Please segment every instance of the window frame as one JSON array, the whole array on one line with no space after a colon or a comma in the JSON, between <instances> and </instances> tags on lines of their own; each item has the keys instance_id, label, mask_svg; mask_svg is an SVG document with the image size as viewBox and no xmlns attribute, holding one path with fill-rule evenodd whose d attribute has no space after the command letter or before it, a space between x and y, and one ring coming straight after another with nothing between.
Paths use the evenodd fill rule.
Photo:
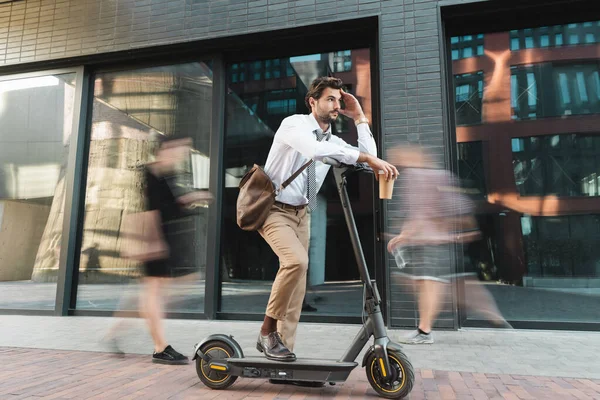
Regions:
<instances>
[{"instance_id":1,"label":"window frame","mask_svg":"<svg viewBox=\"0 0 600 400\"><path fill-rule=\"evenodd\" d=\"M441 71L443 83L442 94L444 100L442 106L444 114L443 128L447 145L446 163L452 171L457 172L457 155L453 145L457 143L457 127L455 120L452 61L450 37L478 32L488 33L505 32L515 29L521 29L537 25L542 21L546 25L561 24L564 20L585 22L598 6L594 0L557 0L554 7L547 7L547 0L533 0L526 2L518 0L507 0L493 3L475 0L441 0L438 4L438 24L440 28L439 45L441 56ZM563 320L558 321L526 320L510 320L514 328L540 329L600 330L600 323L591 321L574 322ZM470 327L490 327L489 322L468 316L465 308L457 306L458 317L457 326ZM464 285L456 285L456 301L464 301L465 295ZM478 140L476 135L471 140Z\"/></svg>"},{"instance_id":2,"label":"window frame","mask_svg":"<svg viewBox=\"0 0 600 400\"><path fill-rule=\"evenodd\" d=\"M65 198L62 211L63 215L62 230L60 245L59 264L55 297L54 310L24 309L0 309L0 313L5 314L36 315L67 315L72 301L73 275L74 265L77 261L72 248L77 237L77 227L79 216L77 205L79 198L78 194L80 187L79 176L82 172L82 153L85 140L81 137L81 129L85 124L87 116L87 108L85 101L87 95L89 75L82 65L64 68L50 69L42 69L29 72L14 74L7 73L0 75L0 82L39 77L66 74L75 74L75 91L73 107L73 118L71 122L71 134L65 172Z\"/></svg>"}]
</instances>

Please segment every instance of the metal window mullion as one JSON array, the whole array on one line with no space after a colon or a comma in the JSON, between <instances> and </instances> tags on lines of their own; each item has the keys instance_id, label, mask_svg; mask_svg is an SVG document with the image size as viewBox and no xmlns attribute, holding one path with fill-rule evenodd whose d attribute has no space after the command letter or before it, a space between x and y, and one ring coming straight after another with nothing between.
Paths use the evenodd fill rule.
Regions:
<instances>
[{"instance_id":1,"label":"metal window mullion","mask_svg":"<svg viewBox=\"0 0 600 400\"><path fill-rule=\"evenodd\" d=\"M566 216L567 225L568 233L568 241L573 241L572 226L571 228L572 222L572 217L568 216ZM573 254L573 252L569 252L570 266L571 277L574 278L575 276L575 262Z\"/></svg>"},{"instance_id":2,"label":"metal window mullion","mask_svg":"<svg viewBox=\"0 0 600 400\"><path fill-rule=\"evenodd\" d=\"M83 67L79 67L76 71L74 106L71 135L69 139L69 147L65 180L64 213L58 276L56 293L55 314L63 316L68 315L73 295L73 279L76 272L75 265L78 259L78 230L81 214L81 203L84 199L83 190L85 183L82 179L86 176L83 172L85 152L85 143L90 85L89 80L89 75Z\"/></svg>"},{"instance_id":3,"label":"metal window mullion","mask_svg":"<svg viewBox=\"0 0 600 400\"><path fill-rule=\"evenodd\" d=\"M541 48L541 38L542 34L540 28L534 28L532 34L533 44L533 48Z\"/></svg>"},{"instance_id":4,"label":"metal window mullion","mask_svg":"<svg viewBox=\"0 0 600 400\"><path fill-rule=\"evenodd\" d=\"M220 294L220 271L222 208L224 189L224 142L225 138L226 98L227 94L225 65L222 54L213 58L213 82L211 122L210 159L210 171L209 188L214 197L213 205L210 210L207 229L213 235L208 235L207 242L207 263L205 279L205 295L204 314L207 319L215 319L218 310Z\"/></svg>"},{"instance_id":5,"label":"metal window mullion","mask_svg":"<svg viewBox=\"0 0 600 400\"><path fill-rule=\"evenodd\" d=\"M525 88L525 92L519 95L519 106L521 114L520 119L528 119L530 110L529 111L528 94L528 83L527 78L528 68L521 68L518 72L517 84L519 88L521 87Z\"/></svg>"},{"instance_id":6,"label":"metal window mullion","mask_svg":"<svg viewBox=\"0 0 600 400\"><path fill-rule=\"evenodd\" d=\"M524 28L523 30L519 30L519 50L525 49L526 47L526 36Z\"/></svg>"}]
</instances>

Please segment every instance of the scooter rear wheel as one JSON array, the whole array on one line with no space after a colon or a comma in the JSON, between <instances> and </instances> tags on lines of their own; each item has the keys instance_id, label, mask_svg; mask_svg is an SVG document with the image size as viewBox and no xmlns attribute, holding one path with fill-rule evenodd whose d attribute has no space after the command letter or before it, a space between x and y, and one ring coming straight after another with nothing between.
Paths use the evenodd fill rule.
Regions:
<instances>
[{"instance_id":1,"label":"scooter rear wheel","mask_svg":"<svg viewBox=\"0 0 600 400\"><path fill-rule=\"evenodd\" d=\"M388 349L388 357L392 375L390 381L384 380L380 363L375 353L371 353L366 362L366 370L367 378L372 387L380 396L390 399L400 399L405 397L411 392L414 382L414 372L413 367L405 354L400 351L392 350Z\"/></svg>"},{"instance_id":2,"label":"scooter rear wheel","mask_svg":"<svg viewBox=\"0 0 600 400\"><path fill-rule=\"evenodd\" d=\"M203 384L212 389L222 390L228 388L239 378L222 371L211 368L209 364L203 358L199 357L196 360L196 371L199 378ZM235 356L235 352L226 342L215 340L206 343L200 347L200 350L211 359L223 359L230 358Z\"/></svg>"}]
</instances>

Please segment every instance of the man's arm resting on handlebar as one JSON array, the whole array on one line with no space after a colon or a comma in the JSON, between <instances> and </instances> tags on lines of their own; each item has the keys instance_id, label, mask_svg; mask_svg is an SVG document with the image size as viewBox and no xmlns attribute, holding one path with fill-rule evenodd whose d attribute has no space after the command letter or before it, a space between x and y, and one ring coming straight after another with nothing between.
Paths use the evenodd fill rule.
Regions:
<instances>
[{"instance_id":1,"label":"man's arm resting on handlebar","mask_svg":"<svg viewBox=\"0 0 600 400\"><path fill-rule=\"evenodd\" d=\"M395 166L370 154L366 153L360 152L357 162L364 162L368 164L373 170L375 174L376 179L379 180L379 171L383 171L386 180L394 179L398 176L398 172Z\"/></svg>"},{"instance_id":2,"label":"man's arm resting on handlebar","mask_svg":"<svg viewBox=\"0 0 600 400\"><path fill-rule=\"evenodd\" d=\"M369 163L369 160L377 157L372 155L368 153L360 152L358 157L357 162L362 162Z\"/></svg>"}]
</instances>

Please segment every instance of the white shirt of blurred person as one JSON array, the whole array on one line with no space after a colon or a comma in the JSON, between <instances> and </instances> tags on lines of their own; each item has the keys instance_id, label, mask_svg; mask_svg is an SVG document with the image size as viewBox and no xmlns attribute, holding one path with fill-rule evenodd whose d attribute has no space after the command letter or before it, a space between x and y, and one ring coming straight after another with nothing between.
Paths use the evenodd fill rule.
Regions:
<instances>
[{"instance_id":1,"label":"white shirt of blurred person","mask_svg":"<svg viewBox=\"0 0 600 400\"><path fill-rule=\"evenodd\" d=\"M357 99L342 89L342 80L331 77L319 77L312 82L305 99L306 105L312 112L308 115L295 115L285 118L276 133L265 166L265 171L277 187L310 159L315 160L316 189L320 189L330 166L322 163L323 158L329 157L346 164L366 162L376 171L383 170L385 179L394 179L398 174L396 167L376 157L377 148L365 116ZM297 358L293 352L296 332L306 288L306 274L308 267L308 245L309 239L307 209L307 169L287 187L277 195L275 204L259 232L279 258L280 266L273 284L264 319L256 348L272 360L293 361ZM338 119L339 113L354 120L358 131L358 147L351 146L342 139L331 134L331 123ZM316 130L326 134L322 141L318 140ZM341 109L341 101L345 102L345 109Z\"/></svg>"}]
</instances>

